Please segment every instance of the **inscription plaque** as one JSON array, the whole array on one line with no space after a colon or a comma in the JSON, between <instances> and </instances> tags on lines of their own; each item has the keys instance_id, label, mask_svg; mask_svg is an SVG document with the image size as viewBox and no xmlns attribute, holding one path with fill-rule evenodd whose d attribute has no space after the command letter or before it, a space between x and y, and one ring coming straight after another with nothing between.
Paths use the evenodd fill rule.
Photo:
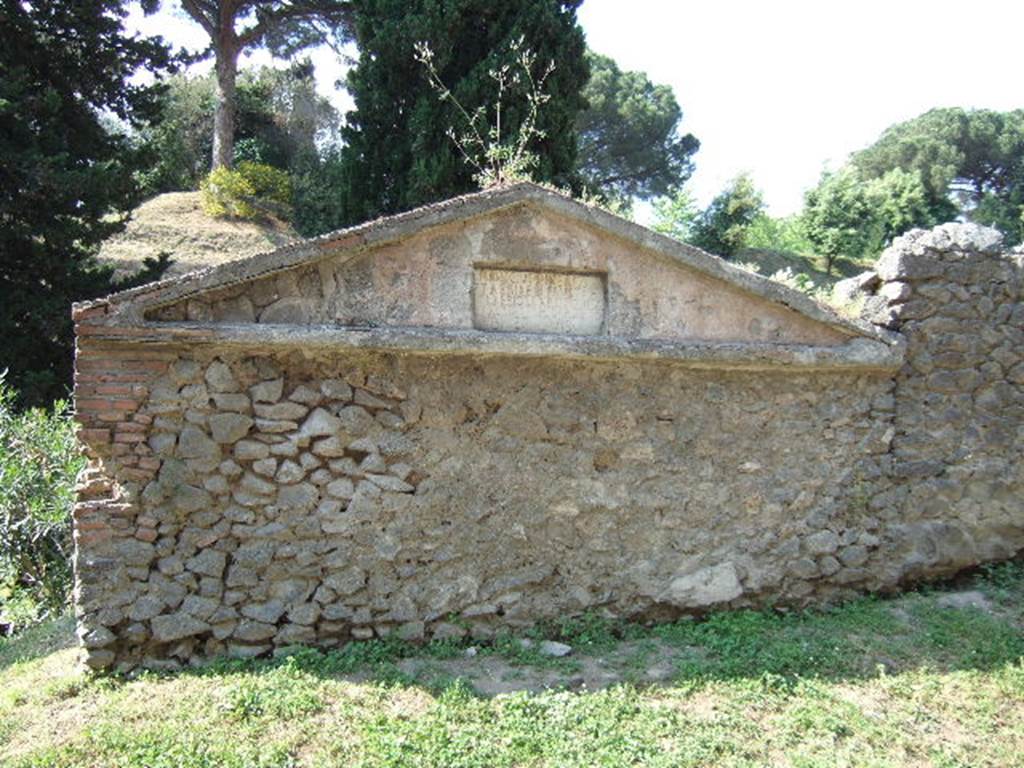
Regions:
<instances>
[{"instance_id":1,"label":"inscription plaque","mask_svg":"<svg viewBox=\"0 0 1024 768\"><path fill-rule=\"evenodd\" d=\"M603 274L505 268L480 266L474 269L474 326L479 329L488 330L585 335L596 335L601 333L604 327L606 304L605 280Z\"/></svg>"}]
</instances>

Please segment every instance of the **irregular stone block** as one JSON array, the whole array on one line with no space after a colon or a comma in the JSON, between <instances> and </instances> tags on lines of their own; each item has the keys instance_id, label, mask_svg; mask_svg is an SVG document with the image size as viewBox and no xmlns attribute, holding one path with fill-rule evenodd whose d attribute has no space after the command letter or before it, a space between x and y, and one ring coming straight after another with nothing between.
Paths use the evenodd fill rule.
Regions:
<instances>
[{"instance_id":1,"label":"irregular stone block","mask_svg":"<svg viewBox=\"0 0 1024 768\"><path fill-rule=\"evenodd\" d=\"M691 608L727 602L740 596L743 591L734 564L729 561L677 577L670 583L662 598L675 605Z\"/></svg>"},{"instance_id":2,"label":"irregular stone block","mask_svg":"<svg viewBox=\"0 0 1024 768\"><path fill-rule=\"evenodd\" d=\"M303 423L299 431L299 437L313 437L328 436L336 434L341 428L342 424L341 420L331 414L323 408L315 408L309 415Z\"/></svg>"},{"instance_id":3,"label":"irregular stone block","mask_svg":"<svg viewBox=\"0 0 1024 768\"><path fill-rule=\"evenodd\" d=\"M225 553L211 549L205 549L185 563L187 569L198 574L215 578L220 578L223 574L226 564L226 557Z\"/></svg>"},{"instance_id":4,"label":"irregular stone block","mask_svg":"<svg viewBox=\"0 0 1024 768\"><path fill-rule=\"evenodd\" d=\"M298 385L288 397L288 399L305 405L310 407L318 405L322 401L323 397L320 393L305 385Z\"/></svg>"},{"instance_id":5,"label":"irregular stone block","mask_svg":"<svg viewBox=\"0 0 1024 768\"><path fill-rule=\"evenodd\" d=\"M278 631L274 639L275 645L282 646L305 645L314 643L316 639L316 632L313 627L296 624L285 624Z\"/></svg>"},{"instance_id":6,"label":"irregular stone block","mask_svg":"<svg viewBox=\"0 0 1024 768\"><path fill-rule=\"evenodd\" d=\"M833 532L829 530L823 530L805 537L804 544L806 551L813 555L832 554L839 548L839 537Z\"/></svg>"},{"instance_id":7,"label":"irregular stone block","mask_svg":"<svg viewBox=\"0 0 1024 768\"><path fill-rule=\"evenodd\" d=\"M212 502L210 493L204 489L189 485L180 485L173 490L171 500L173 507L179 512L186 514L209 508Z\"/></svg>"},{"instance_id":8,"label":"irregular stone block","mask_svg":"<svg viewBox=\"0 0 1024 768\"><path fill-rule=\"evenodd\" d=\"M79 629L79 637L82 644L86 649L96 649L105 647L115 642L116 638L113 632L105 627L97 627L88 631L83 634L81 626Z\"/></svg>"},{"instance_id":9,"label":"irregular stone block","mask_svg":"<svg viewBox=\"0 0 1024 768\"><path fill-rule=\"evenodd\" d=\"M203 621L208 621L219 607L219 601L209 598L193 595L188 595L181 604L181 611Z\"/></svg>"},{"instance_id":10,"label":"irregular stone block","mask_svg":"<svg viewBox=\"0 0 1024 768\"><path fill-rule=\"evenodd\" d=\"M538 651L543 655L554 657L564 657L572 653L572 647L566 644L549 640L544 640L539 643L538 647Z\"/></svg>"},{"instance_id":11,"label":"irregular stone block","mask_svg":"<svg viewBox=\"0 0 1024 768\"><path fill-rule=\"evenodd\" d=\"M244 620L239 622L232 635L236 639L247 642L255 642L272 638L277 632L277 626L252 620Z\"/></svg>"},{"instance_id":12,"label":"irregular stone block","mask_svg":"<svg viewBox=\"0 0 1024 768\"><path fill-rule=\"evenodd\" d=\"M341 499L349 499L353 496L355 489L354 485L350 479L346 478L340 478L327 484L326 491L330 496Z\"/></svg>"},{"instance_id":13,"label":"irregular stone block","mask_svg":"<svg viewBox=\"0 0 1024 768\"><path fill-rule=\"evenodd\" d=\"M277 485L252 473L246 473L239 484L240 489L262 496L271 497L277 492Z\"/></svg>"},{"instance_id":14,"label":"irregular stone block","mask_svg":"<svg viewBox=\"0 0 1024 768\"><path fill-rule=\"evenodd\" d=\"M315 442L311 449L314 454L327 458L343 457L349 442L337 435L335 435Z\"/></svg>"},{"instance_id":15,"label":"irregular stone block","mask_svg":"<svg viewBox=\"0 0 1024 768\"><path fill-rule=\"evenodd\" d=\"M288 613L288 619L291 623L309 626L315 624L320 615L321 611L320 606L315 603L305 603L292 607Z\"/></svg>"},{"instance_id":16,"label":"irregular stone block","mask_svg":"<svg viewBox=\"0 0 1024 768\"><path fill-rule=\"evenodd\" d=\"M354 438L362 437L368 433L373 427L375 423L373 416L360 406L349 406L340 410L337 415L341 423L341 427L344 432Z\"/></svg>"},{"instance_id":17,"label":"irregular stone block","mask_svg":"<svg viewBox=\"0 0 1024 768\"><path fill-rule=\"evenodd\" d=\"M256 418L256 426L258 431L268 434L279 434L292 431L298 428L297 422L284 420L276 420L261 418Z\"/></svg>"},{"instance_id":18,"label":"irregular stone block","mask_svg":"<svg viewBox=\"0 0 1024 768\"><path fill-rule=\"evenodd\" d=\"M178 442L176 454L179 458L188 459L198 458L207 459L220 458L220 446L198 427L190 424L183 427Z\"/></svg>"},{"instance_id":19,"label":"irregular stone block","mask_svg":"<svg viewBox=\"0 0 1024 768\"><path fill-rule=\"evenodd\" d=\"M284 460L281 464L274 477L276 482L284 484L292 484L300 481L305 477L306 471L303 467L291 460Z\"/></svg>"},{"instance_id":20,"label":"irregular stone block","mask_svg":"<svg viewBox=\"0 0 1024 768\"><path fill-rule=\"evenodd\" d=\"M352 399L353 392L350 386L344 381L337 379L325 379L320 384L320 390L326 398L332 400L346 402Z\"/></svg>"},{"instance_id":21,"label":"irregular stone block","mask_svg":"<svg viewBox=\"0 0 1024 768\"><path fill-rule=\"evenodd\" d=\"M112 666L116 659L115 653L111 650L89 649L84 657L84 661L85 665L94 670L101 670L106 669Z\"/></svg>"},{"instance_id":22,"label":"irregular stone block","mask_svg":"<svg viewBox=\"0 0 1024 768\"><path fill-rule=\"evenodd\" d=\"M220 410L242 413L248 413L251 409L251 403L249 397L242 393L216 393L212 395L215 406Z\"/></svg>"},{"instance_id":23,"label":"irregular stone block","mask_svg":"<svg viewBox=\"0 0 1024 768\"><path fill-rule=\"evenodd\" d=\"M319 492L315 486L309 483L299 483L299 484L281 487L278 491L277 504L284 508L293 510L310 509L316 504L319 498Z\"/></svg>"},{"instance_id":24,"label":"irregular stone block","mask_svg":"<svg viewBox=\"0 0 1024 768\"><path fill-rule=\"evenodd\" d=\"M254 409L256 416L262 419L285 421L296 421L306 416L308 412L308 407L300 403L292 402L282 402L274 404L255 404Z\"/></svg>"},{"instance_id":25,"label":"irregular stone block","mask_svg":"<svg viewBox=\"0 0 1024 768\"><path fill-rule=\"evenodd\" d=\"M395 477L388 475L367 475L367 479L375 485L383 490L398 493L411 493L416 490L413 486Z\"/></svg>"},{"instance_id":26,"label":"irregular stone block","mask_svg":"<svg viewBox=\"0 0 1024 768\"><path fill-rule=\"evenodd\" d=\"M269 601L264 603L250 603L241 607L241 612L243 616L261 622L268 624L273 624L285 613L285 607L280 601Z\"/></svg>"},{"instance_id":27,"label":"irregular stone block","mask_svg":"<svg viewBox=\"0 0 1024 768\"><path fill-rule=\"evenodd\" d=\"M338 573L329 574L323 581L324 585L340 595L349 595L365 587L366 575L361 569L353 566Z\"/></svg>"},{"instance_id":28,"label":"irregular stone block","mask_svg":"<svg viewBox=\"0 0 1024 768\"><path fill-rule=\"evenodd\" d=\"M229 366L218 360L210 364L205 374L204 378L208 387L211 392L226 393L231 393L238 392L239 386Z\"/></svg>"},{"instance_id":29,"label":"irregular stone block","mask_svg":"<svg viewBox=\"0 0 1024 768\"><path fill-rule=\"evenodd\" d=\"M198 620L186 613L180 613L156 616L151 621L152 637L157 643L166 643L197 635L209 630L210 626L206 622Z\"/></svg>"},{"instance_id":30,"label":"irregular stone block","mask_svg":"<svg viewBox=\"0 0 1024 768\"><path fill-rule=\"evenodd\" d=\"M253 419L243 414L237 413L219 413L210 417L209 424L214 441L221 444L234 443L246 436L253 425Z\"/></svg>"},{"instance_id":31,"label":"irregular stone block","mask_svg":"<svg viewBox=\"0 0 1024 768\"><path fill-rule=\"evenodd\" d=\"M253 401L257 403L273 403L279 401L283 393L283 389L284 383L283 379L279 378L274 380L262 382L251 387L249 391Z\"/></svg>"},{"instance_id":32,"label":"irregular stone block","mask_svg":"<svg viewBox=\"0 0 1024 768\"><path fill-rule=\"evenodd\" d=\"M266 458L253 462L253 472L264 477L274 477L277 470L277 460L273 458Z\"/></svg>"}]
</instances>

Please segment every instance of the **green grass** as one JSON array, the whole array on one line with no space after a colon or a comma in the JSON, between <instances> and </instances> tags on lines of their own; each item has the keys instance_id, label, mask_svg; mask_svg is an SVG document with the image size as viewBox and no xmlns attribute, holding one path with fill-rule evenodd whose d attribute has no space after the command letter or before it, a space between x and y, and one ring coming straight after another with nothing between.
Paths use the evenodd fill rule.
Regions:
<instances>
[{"instance_id":1,"label":"green grass","mask_svg":"<svg viewBox=\"0 0 1024 768\"><path fill-rule=\"evenodd\" d=\"M952 584L888 599L865 598L828 610L787 613L740 611L646 628L590 616L536 628L529 637L562 639L577 650L567 659L550 659L504 635L466 659L464 643L446 641L418 647L392 640L356 643L330 654L302 648L286 658L260 662L227 661L182 673L146 673L133 678L87 676L77 670L69 620L47 624L0 643L0 764L5 767L240 768L426 766L853 766L1024 766L1024 566L1008 563ZM991 603L986 609L942 607L940 600L951 589L981 590ZM501 673L510 692L487 698L473 689L487 674ZM579 685L599 665L613 674L612 684L595 691ZM671 670L664 681L653 685L645 675L653 664Z\"/></svg>"}]
</instances>

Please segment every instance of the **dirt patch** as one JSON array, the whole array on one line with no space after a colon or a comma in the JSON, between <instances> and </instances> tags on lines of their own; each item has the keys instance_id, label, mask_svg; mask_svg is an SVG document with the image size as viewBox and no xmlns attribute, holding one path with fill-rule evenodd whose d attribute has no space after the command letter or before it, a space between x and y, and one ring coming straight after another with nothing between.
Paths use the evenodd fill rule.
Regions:
<instances>
[{"instance_id":1,"label":"dirt patch","mask_svg":"<svg viewBox=\"0 0 1024 768\"><path fill-rule=\"evenodd\" d=\"M993 603L980 591L967 591L955 592L944 594L937 598L936 603L937 607L958 609L975 608L990 613L994 611Z\"/></svg>"},{"instance_id":2,"label":"dirt patch","mask_svg":"<svg viewBox=\"0 0 1024 768\"><path fill-rule=\"evenodd\" d=\"M450 659L411 658L400 661L398 667L402 674L419 683L436 684L456 679L462 680L482 696L490 697L524 691L534 693L550 690L600 690L625 682L637 685L667 685L677 677L677 662L681 655L680 650L658 641L622 642L609 653L591 655L574 653L548 666L522 664L494 654L481 654Z\"/></svg>"}]
</instances>

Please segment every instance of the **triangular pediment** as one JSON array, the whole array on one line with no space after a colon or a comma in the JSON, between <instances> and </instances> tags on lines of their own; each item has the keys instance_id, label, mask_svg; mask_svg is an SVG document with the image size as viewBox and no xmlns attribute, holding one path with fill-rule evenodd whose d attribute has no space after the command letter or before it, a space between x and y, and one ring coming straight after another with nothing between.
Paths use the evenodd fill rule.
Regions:
<instances>
[{"instance_id":1,"label":"triangular pediment","mask_svg":"<svg viewBox=\"0 0 1024 768\"><path fill-rule=\"evenodd\" d=\"M520 184L451 200L257 256L108 297L110 322L139 325L196 323L361 328L424 328L464 331L530 333L676 341L836 345L869 333L799 293L613 215L532 184Z\"/></svg>"}]
</instances>

